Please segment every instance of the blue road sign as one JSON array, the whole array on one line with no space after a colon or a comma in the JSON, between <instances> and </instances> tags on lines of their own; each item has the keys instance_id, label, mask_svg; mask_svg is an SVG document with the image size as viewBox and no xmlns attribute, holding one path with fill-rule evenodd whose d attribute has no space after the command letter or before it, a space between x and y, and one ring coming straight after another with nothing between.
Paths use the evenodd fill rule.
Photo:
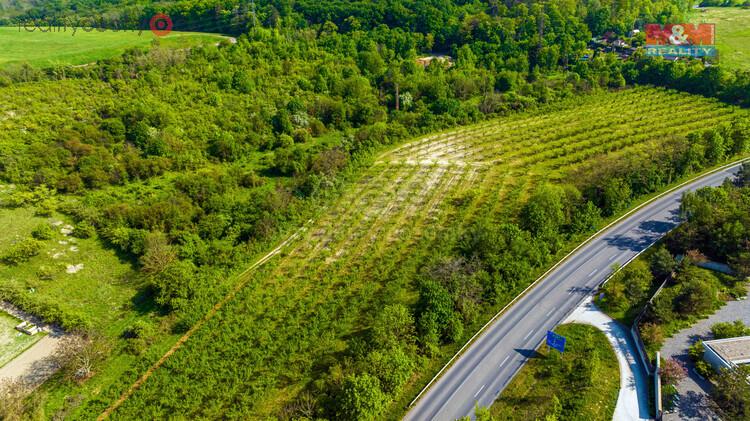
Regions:
<instances>
[{"instance_id":1,"label":"blue road sign","mask_svg":"<svg viewBox=\"0 0 750 421\"><path fill-rule=\"evenodd\" d=\"M546 343L550 348L555 349L562 353L564 350L566 342L566 338L552 331L547 331Z\"/></svg>"}]
</instances>

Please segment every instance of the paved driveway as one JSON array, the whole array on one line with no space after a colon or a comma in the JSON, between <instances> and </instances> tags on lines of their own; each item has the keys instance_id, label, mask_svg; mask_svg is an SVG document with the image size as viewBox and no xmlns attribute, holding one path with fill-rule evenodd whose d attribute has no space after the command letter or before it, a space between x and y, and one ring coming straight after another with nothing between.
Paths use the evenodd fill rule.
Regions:
<instances>
[{"instance_id":1,"label":"paved driveway","mask_svg":"<svg viewBox=\"0 0 750 421\"><path fill-rule=\"evenodd\" d=\"M32 315L26 313L7 303L0 301L0 310L8 313L19 319L31 322L39 326L43 326L47 334L32 346L0 368L0 382L19 379L32 388L39 386L59 368L50 358L56 351L65 333L57 327L44 324L42 320Z\"/></svg>"},{"instance_id":2,"label":"paved driveway","mask_svg":"<svg viewBox=\"0 0 750 421\"><path fill-rule=\"evenodd\" d=\"M697 341L710 338L710 328L713 324L721 322L732 322L736 320L742 320L746 324L750 325L750 300L729 301L728 303L708 318L701 320L692 326L683 330L666 340L661 350L664 359L672 358L683 363L688 370L688 376L677 385L680 401L675 411L664 415L664 421L691 420L700 421L704 420L719 419L708 407L708 395L711 386L709 382L697 374L687 353L688 347Z\"/></svg>"}]
</instances>

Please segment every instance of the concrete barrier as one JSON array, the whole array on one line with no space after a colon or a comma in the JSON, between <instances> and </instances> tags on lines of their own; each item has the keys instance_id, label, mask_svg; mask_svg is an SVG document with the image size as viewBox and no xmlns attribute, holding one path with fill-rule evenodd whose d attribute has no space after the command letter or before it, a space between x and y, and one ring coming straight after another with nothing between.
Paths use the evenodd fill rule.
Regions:
<instances>
[{"instance_id":1,"label":"concrete barrier","mask_svg":"<svg viewBox=\"0 0 750 421\"><path fill-rule=\"evenodd\" d=\"M654 376L654 385L655 407L655 420L658 421L662 420L663 410L662 395L661 390L660 367L660 352L656 352L656 356Z\"/></svg>"}]
</instances>

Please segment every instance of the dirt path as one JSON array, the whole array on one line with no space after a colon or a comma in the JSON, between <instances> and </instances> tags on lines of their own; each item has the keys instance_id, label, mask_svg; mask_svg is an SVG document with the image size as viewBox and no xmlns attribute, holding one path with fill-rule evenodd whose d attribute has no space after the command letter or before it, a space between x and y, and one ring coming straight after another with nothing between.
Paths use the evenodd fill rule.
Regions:
<instances>
[{"instance_id":1,"label":"dirt path","mask_svg":"<svg viewBox=\"0 0 750 421\"><path fill-rule=\"evenodd\" d=\"M57 365L48 358L54 354L63 335L53 332L46 335L32 346L0 369L0 382L19 378L32 388L39 386L57 370Z\"/></svg>"},{"instance_id":2,"label":"dirt path","mask_svg":"<svg viewBox=\"0 0 750 421\"><path fill-rule=\"evenodd\" d=\"M299 238L303 231L307 230L307 226L304 226L295 232L278 246L258 260L252 265L237 277L242 280L219 302L200 320L190 329L153 365L134 383L122 394L120 398L104 411L97 419L102 420L108 418L112 412L124 403L153 373L158 368L207 322L249 282L253 277L246 276L278 254L292 242ZM309 220L308 224L313 221Z\"/></svg>"},{"instance_id":3,"label":"dirt path","mask_svg":"<svg viewBox=\"0 0 750 421\"><path fill-rule=\"evenodd\" d=\"M56 326L45 324L42 320L35 316L27 313L6 302L0 302L0 310L5 312L23 321L29 321L41 327L47 333L43 338L12 360L0 368L0 382L13 379L19 378L32 388L37 387L53 374L58 368L47 358L55 353L60 341L66 333Z\"/></svg>"}]
</instances>

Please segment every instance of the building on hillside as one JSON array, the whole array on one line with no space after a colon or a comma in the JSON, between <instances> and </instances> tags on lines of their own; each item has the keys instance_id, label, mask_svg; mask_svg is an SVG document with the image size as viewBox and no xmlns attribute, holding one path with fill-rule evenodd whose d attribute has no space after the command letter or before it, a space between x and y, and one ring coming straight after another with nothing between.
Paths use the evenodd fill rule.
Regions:
<instances>
[{"instance_id":1,"label":"building on hillside","mask_svg":"<svg viewBox=\"0 0 750 421\"><path fill-rule=\"evenodd\" d=\"M739 337L706 341L703 342L704 354L704 360L710 364L717 372L723 368L732 369L742 365L750 364L750 336Z\"/></svg>"},{"instance_id":2,"label":"building on hillside","mask_svg":"<svg viewBox=\"0 0 750 421\"><path fill-rule=\"evenodd\" d=\"M615 47L623 48L627 48L630 46L625 41L621 39L616 39L618 40L613 41L611 45Z\"/></svg>"},{"instance_id":3,"label":"building on hillside","mask_svg":"<svg viewBox=\"0 0 750 421\"><path fill-rule=\"evenodd\" d=\"M434 61L438 61L443 63L447 63L448 67L450 67L453 65L453 61L452 57L445 55L436 55L433 56L420 57L416 59L416 63L426 68Z\"/></svg>"}]
</instances>

